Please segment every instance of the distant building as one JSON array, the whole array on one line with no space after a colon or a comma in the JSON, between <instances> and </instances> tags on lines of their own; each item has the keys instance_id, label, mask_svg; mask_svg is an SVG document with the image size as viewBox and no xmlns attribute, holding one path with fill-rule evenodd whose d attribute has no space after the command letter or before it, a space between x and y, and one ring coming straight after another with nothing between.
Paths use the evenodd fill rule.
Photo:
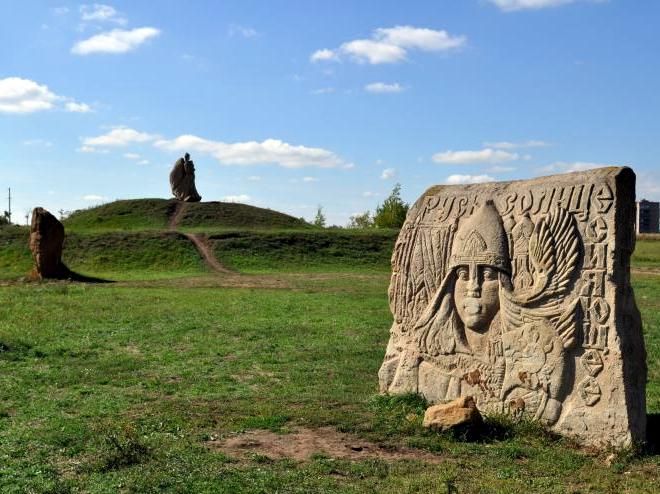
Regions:
<instances>
[{"instance_id":1,"label":"distant building","mask_svg":"<svg viewBox=\"0 0 660 494\"><path fill-rule=\"evenodd\" d=\"M643 199L636 203L637 207L636 218L636 233L659 233L660 203L649 201Z\"/></svg>"}]
</instances>

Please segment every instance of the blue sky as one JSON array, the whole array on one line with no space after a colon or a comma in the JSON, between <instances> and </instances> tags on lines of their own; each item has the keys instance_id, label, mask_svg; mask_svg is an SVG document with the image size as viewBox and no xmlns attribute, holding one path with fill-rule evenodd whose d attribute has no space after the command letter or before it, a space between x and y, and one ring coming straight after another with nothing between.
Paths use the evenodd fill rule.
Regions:
<instances>
[{"instance_id":1,"label":"blue sky","mask_svg":"<svg viewBox=\"0 0 660 494\"><path fill-rule=\"evenodd\" d=\"M631 165L638 175L638 196L660 201L660 170L657 146L660 140L660 8L658 0L477 0L389 1L131 1L93 4L0 0L0 198L12 187L14 222L23 222L31 207L71 210L121 198L170 197L168 174L174 161L188 150L196 164L198 189L204 200L237 200L311 219L321 204L331 224L345 225L352 214L373 210L400 181L404 199L411 202L433 184L518 179L608 165Z\"/></svg>"}]
</instances>

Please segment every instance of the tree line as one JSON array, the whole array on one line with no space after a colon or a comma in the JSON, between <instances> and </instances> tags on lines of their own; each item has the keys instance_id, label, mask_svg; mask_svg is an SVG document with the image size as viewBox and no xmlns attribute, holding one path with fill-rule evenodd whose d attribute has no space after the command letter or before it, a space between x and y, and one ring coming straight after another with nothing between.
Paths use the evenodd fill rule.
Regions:
<instances>
[{"instance_id":1,"label":"tree line","mask_svg":"<svg viewBox=\"0 0 660 494\"><path fill-rule=\"evenodd\" d=\"M376 208L373 214L369 211L351 216L350 220L346 227L351 228L401 228L405 220L410 205L406 203L401 199L401 185L397 183L388 197L380 204ZM319 204L316 215L312 223L316 226L321 227L326 227L326 219L322 207Z\"/></svg>"}]
</instances>

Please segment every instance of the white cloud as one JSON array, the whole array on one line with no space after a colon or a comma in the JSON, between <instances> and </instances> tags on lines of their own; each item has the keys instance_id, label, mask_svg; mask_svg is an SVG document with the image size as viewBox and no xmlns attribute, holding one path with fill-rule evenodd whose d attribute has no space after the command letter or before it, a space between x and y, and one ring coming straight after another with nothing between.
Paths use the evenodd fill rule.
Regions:
<instances>
[{"instance_id":1,"label":"white cloud","mask_svg":"<svg viewBox=\"0 0 660 494\"><path fill-rule=\"evenodd\" d=\"M150 163L150 161L145 159L143 159L139 161L136 163L139 165L146 165Z\"/></svg>"},{"instance_id":2,"label":"white cloud","mask_svg":"<svg viewBox=\"0 0 660 494\"><path fill-rule=\"evenodd\" d=\"M251 175L253 176L248 176L247 179L249 181L261 181L261 176Z\"/></svg>"},{"instance_id":3,"label":"white cloud","mask_svg":"<svg viewBox=\"0 0 660 494\"><path fill-rule=\"evenodd\" d=\"M455 174L447 177L446 183L454 185L457 184L473 184L477 183L490 182L495 180L494 178L488 175L467 175Z\"/></svg>"},{"instance_id":4,"label":"white cloud","mask_svg":"<svg viewBox=\"0 0 660 494\"><path fill-rule=\"evenodd\" d=\"M315 177L307 176L302 178L303 182L319 182L319 179Z\"/></svg>"},{"instance_id":5,"label":"white cloud","mask_svg":"<svg viewBox=\"0 0 660 494\"><path fill-rule=\"evenodd\" d=\"M76 149L77 152L86 153L98 153L105 154L109 152L107 149L99 149L91 146L83 145Z\"/></svg>"},{"instance_id":6,"label":"white cloud","mask_svg":"<svg viewBox=\"0 0 660 494\"><path fill-rule=\"evenodd\" d=\"M334 153L324 149L289 144L278 139L267 139L261 142L254 141L231 143L208 140L192 135L183 135L171 140L160 140L155 143L156 147L167 150L174 151L190 150L213 156L221 163L227 165L249 165L273 163L288 168L299 168L307 166L330 167L340 166L344 162Z\"/></svg>"},{"instance_id":7,"label":"white cloud","mask_svg":"<svg viewBox=\"0 0 660 494\"><path fill-rule=\"evenodd\" d=\"M47 85L41 84L31 80L18 77L9 77L4 79L0 79L0 113L30 113L54 109L64 102L64 109L69 112L83 113L92 111L91 107L84 103L75 102L72 98L61 96L56 94L49 89Z\"/></svg>"},{"instance_id":8,"label":"white cloud","mask_svg":"<svg viewBox=\"0 0 660 494\"><path fill-rule=\"evenodd\" d=\"M437 163L450 164L463 164L486 163L494 164L520 159L518 154L490 148L479 150L447 151L437 153L432 156L432 160Z\"/></svg>"},{"instance_id":9,"label":"white cloud","mask_svg":"<svg viewBox=\"0 0 660 494\"><path fill-rule=\"evenodd\" d=\"M555 162L539 169L542 173L567 173L579 171L583 171L597 168L615 166L619 166L610 164L589 162L578 161L574 162Z\"/></svg>"},{"instance_id":10,"label":"white cloud","mask_svg":"<svg viewBox=\"0 0 660 494\"><path fill-rule=\"evenodd\" d=\"M368 198L375 197L381 194L378 194L380 193L370 191L366 191L362 193L362 196Z\"/></svg>"},{"instance_id":11,"label":"white cloud","mask_svg":"<svg viewBox=\"0 0 660 494\"><path fill-rule=\"evenodd\" d=\"M385 180L393 178L396 174L396 170L393 168L387 168L382 171L380 179Z\"/></svg>"},{"instance_id":12,"label":"white cloud","mask_svg":"<svg viewBox=\"0 0 660 494\"><path fill-rule=\"evenodd\" d=\"M108 133L95 137L87 137L82 139L83 148L110 147L119 147L128 145L134 143L143 143L159 139L158 135L143 133L127 127L120 126L114 128Z\"/></svg>"},{"instance_id":13,"label":"white cloud","mask_svg":"<svg viewBox=\"0 0 660 494\"><path fill-rule=\"evenodd\" d=\"M83 200L97 202L102 201L107 199L103 196L98 195L94 194L89 194L82 197Z\"/></svg>"},{"instance_id":14,"label":"white cloud","mask_svg":"<svg viewBox=\"0 0 660 494\"><path fill-rule=\"evenodd\" d=\"M311 93L315 95L326 94L330 94L335 92L335 88L331 87L325 87L327 88L322 88L314 90L311 91Z\"/></svg>"},{"instance_id":15,"label":"white cloud","mask_svg":"<svg viewBox=\"0 0 660 494\"><path fill-rule=\"evenodd\" d=\"M119 13L112 6L101 4L95 4L91 5L80 5L81 20L85 22L113 22L122 25L126 24L126 19L119 15Z\"/></svg>"},{"instance_id":16,"label":"white cloud","mask_svg":"<svg viewBox=\"0 0 660 494\"><path fill-rule=\"evenodd\" d=\"M141 157L139 154L135 153L124 153L123 156L128 159L133 160L137 160L141 158Z\"/></svg>"},{"instance_id":17,"label":"white cloud","mask_svg":"<svg viewBox=\"0 0 660 494\"><path fill-rule=\"evenodd\" d=\"M342 165L342 168L345 169L350 170L348 169L353 169L355 168L355 164L351 162L350 162Z\"/></svg>"},{"instance_id":18,"label":"white cloud","mask_svg":"<svg viewBox=\"0 0 660 494\"><path fill-rule=\"evenodd\" d=\"M335 51L327 49L321 49L314 52L310 57L310 61L314 62L323 61L338 61L339 57Z\"/></svg>"},{"instance_id":19,"label":"white cloud","mask_svg":"<svg viewBox=\"0 0 660 494\"><path fill-rule=\"evenodd\" d=\"M0 79L0 113L29 113L52 109L57 101L62 99L54 93L45 85L38 84L34 81L17 77L8 77L10 78Z\"/></svg>"},{"instance_id":20,"label":"white cloud","mask_svg":"<svg viewBox=\"0 0 660 494\"><path fill-rule=\"evenodd\" d=\"M46 147L52 147L53 143L50 141L43 139L27 139L29 140L25 140L21 143L25 146Z\"/></svg>"},{"instance_id":21,"label":"white cloud","mask_svg":"<svg viewBox=\"0 0 660 494\"><path fill-rule=\"evenodd\" d=\"M69 8L65 6L61 6L59 7L55 7L51 9L51 10L54 15L61 16L68 14L69 10Z\"/></svg>"},{"instance_id":22,"label":"white cloud","mask_svg":"<svg viewBox=\"0 0 660 494\"><path fill-rule=\"evenodd\" d=\"M383 42L408 49L412 48L427 51L445 51L461 47L466 41L465 36L452 36L443 30L435 30L424 28L417 28L410 26L397 26L393 28L380 28L376 30L374 37Z\"/></svg>"},{"instance_id":23,"label":"white cloud","mask_svg":"<svg viewBox=\"0 0 660 494\"><path fill-rule=\"evenodd\" d=\"M405 60L407 52L404 48L394 45L372 40L362 39L348 42L341 45L340 50L342 53L348 55L354 62L363 63L367 62L371 64L395 63Z\"/></svg>"},{"instance_id":24,"label":"white cloud","mask_svg":"<svg viewBox=\"0 0 660 494\"><path fill-rule=\"evenodd\" d=\"M521 10L540 9L551 7L555 7L576 2L581 0L488 0L502 10L506 12ZM590 0L593 1L600 1L598 0Z\"/></svg>"},{"instance_id":25,"label":"white cloud","mask_svg":"<svg viewBox=\"0 0 660 494\"><path fill-rule=\"evenodd\" d=\"M311 62L326 61L334 61L339 60L343 57L347 57L354 62L375 64L394 63L400 62L406 59L409 50L417 50L431 52L447 51L459 48L466 43L466 36L453 36L443 30L436 30L425 28L419 28L411 26L397 26L390 28L377 28L369 39L357 39L342 43L337 50L323 49L315 51L310 57Z\"/></svg>"},{"instance_id":26,"label":"white cloud","mask_svg":"<svg viewBox=\"0 0 660 494\"><path fill-rule=\"evenodd\" d=\"M241 194L237 195L231 195L225 196L221 199L226 202L241 203L245 203L249 201L250 201L251 197L249 195L245 194Z\"/></svg>"},{"instance_id":27,"label":"white cloud","mask_svg":"<svg viewBox=\"0 0 660 494\"><path fill-rule=\"evenodd\" d=\"M67 112L82 113L87 113L92 111L91 106L85 103L79 103L74 101L70 101L65 104L65 108Z\"/></svg>"},{"instance_id":28,"label":"white cloud","mask_svg":"<svg viewBox=\"0 0 660 494\"><path fill-rule=\"evenodd\" d=\"M499 149L509 149L507 150L524 148L545 147L549 146L550 144L544 141L536 140L527 140L529 141L519 142L518 143L505 141L491 142L484 142L482 146L489 147Z\"/></svg>"},{"instance_id":29,"label":"white cloud","mask_svg":"<svg viewBox=\"0 0 660 494\"><path fill-rule=\"evenodd\" d=\"M373 93L397 93L402 91L405 89L398 83L391 83L391 84L380 82L376 82L368 84L363 88L367 91Z\"/></svg>"},{"instance_id":30,"label":"white cloud","mask_svg":"<svg viewBox=\"0 0 660 494\"><path fill-rule=\"evenodd\" d=\"M72 53L80 55L87 55L95 53L108 53L115 54L128 52L135 49L148 40L159 35L161 30L151 27L144 27L128 30L116 29L95 35L85 40L77 42L71 49Z\"/></svg>"},{"instance_id":31,"label":"white cloud","mask_svg":"<svg viewBox=\"0 0 660 494\"><path fill-rule=\"evenodd\" d=\"M258 36L259 33L253 28L240 25L236 24L230 24L228 31L229 36L235 37L236 36L240 36L246 38L250 38Z\"/></svg>"}]
</instances>

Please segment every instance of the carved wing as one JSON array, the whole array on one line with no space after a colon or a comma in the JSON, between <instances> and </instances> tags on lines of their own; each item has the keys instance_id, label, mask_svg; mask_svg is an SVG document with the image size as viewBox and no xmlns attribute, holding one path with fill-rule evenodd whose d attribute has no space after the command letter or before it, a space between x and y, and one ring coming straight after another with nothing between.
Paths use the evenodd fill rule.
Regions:
<instances>
[{"instance_id":1,"label":"carved wing","mask_svg":"<svg viewBox=\"0 0 660 494\"><path fill-rule=\"evenodd\" d=\"M529 258L533 268L534 284L528 292L521 294L521 302L527 303L559 296L565 292L577 268L579 252L579 236L575 222L571 214L561 207L555 207L548 216L537 223L530 238L529 249Z\"/></svg>"},{"instance_id":2,"label":"carved wing","mask_svg":"<svg viewBox=\"0 0 660 494\"><path fill-rule=\"evenodd\" d=\"M580 299L576 297L576 299L572 302L564 313L559 316L555 324L556 331L563 344L564 348L569 348L575 345L577 329L577 320L580 315L579 312L581 306L580 303Z\"/></svg>"}]
</instances>

